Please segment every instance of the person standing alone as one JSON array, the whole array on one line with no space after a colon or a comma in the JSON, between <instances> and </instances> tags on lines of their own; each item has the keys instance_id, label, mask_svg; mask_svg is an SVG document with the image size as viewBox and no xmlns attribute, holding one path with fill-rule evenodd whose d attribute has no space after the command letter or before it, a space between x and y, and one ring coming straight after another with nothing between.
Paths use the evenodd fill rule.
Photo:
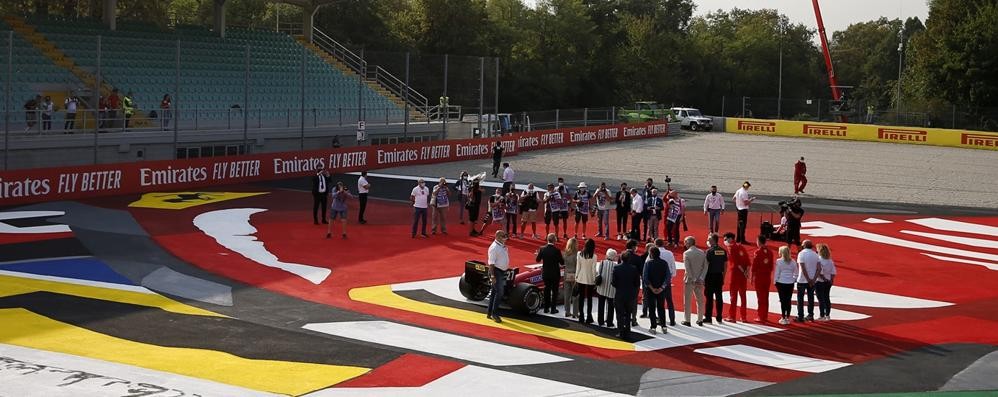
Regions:
<instances>
[{"instance_id":1,"label":"person standing alone","mask_svg":"<svg viewBox=\"0 0 998 397\"><path fill-rule=\"evenodd\" d=\"M502 323L501 318L498 311L505 291L506 275L509 267L509 257L508 250L505 244L507 236L504 230L498 230L495 235L495 239L488 249L487 261L489 269L489 277L491 286L491 290L488 307L487 318L491 319L497 323Z\"/></svg>"},{"instance_id":2,"label":"person standing alone","mask_svg":"<svg viewBox=\"0 0 998 397\"><path fill-rule=\"evenodd\" d=\"M737 211L738 217L736 241L743 244L748 244L746 238L745 232L748 220L748 215L751 204L755 199L754 197L750 197L748 191L751 185L748 181L744 181L741 188L736 191L733 197Z\"/></svg>"},{"instance_id":3,"label":"person standing alone","mask_svg":"<svg viewBox=\"0 0 998 397\"><path fill-rule=\"evenodd\" d=\"M357 183L358 187L358 199L359 207L358 224L366 224L365 214L366 210L370 185L367 178L367 171L362 171Z\"/></svg>"},{"instance_id":4,"label":"person standing alone","mask_svg":"<svg viewBox=\"0 0 998 397\"><path fill-rule=\"evenodd\" d=\"M720 217L723 213L725 208L725 202L723 196L717 193L717 186L711 186L710 193L705 197L704 206L704 211L705 215L708 215L709 225L709 232L714 233L719 233L719 225Z\"/></svg>"},{"instance_id":5,"label":"person standing alone","mask_svg":"<svg viewBox=\"0 0 998 397\"><path fill-rule=\"evenodd\" d=\"M804 193L804 189L807 183L806 173L808 168L806 166L803 155L794 165L794 194Z\"/></svg>"},{"instance_id":6,"label":"person standing alone","mask_svg":"<svg viewBox=\"0 0 998 397\"><path fill-rule=\"evenodd\" d=\"M72 131L75 127L75 120L78 107L78 98L71 93L64 99L64 106L66 113L65 119L64 126L65 133L72 133Z\"/></svg>"},{"instance_id":7,"label":"person standing alone","mask_svg":"<svg viewBox=\"0 0 998 397\"><path fill-rule=\"evenodd\" d=\"M492 148L492 160L493 158L492 174L493 178L498 177L499 169L501 162L504 149L501 144L501 141L497 140L494 144Z\"/></svg>"},{"instance_id":8,"label":"person standing alone","mask_svg":"<svg viewBox=\"0 0 998 397\"><path fill-rule=\"evenodd\" d=\"M429 189L425 186L425 182L423 178L418 178L417 182L417 186L412 189L410 200L414 209L413 219L411 231L411 237L415 239L420 220L422 223L421 236L427 239L427 213L429 205Z\"/></svg>"},{"instance_id":9,"label":"person standing alone","mask_svg":"<svg viewBox=\"0 0 998 397\"><path fill-rule=\"evenodd\" d=\"M319 225L319 220L318 215L321 207L322 221L323 224L328 223L326 214L328 203L328 198L331 187L331 178L328 170L323 169L312 178L312 187L311 191L313 196L313 221L315 225Z\"/></svg>"}]
</instances>

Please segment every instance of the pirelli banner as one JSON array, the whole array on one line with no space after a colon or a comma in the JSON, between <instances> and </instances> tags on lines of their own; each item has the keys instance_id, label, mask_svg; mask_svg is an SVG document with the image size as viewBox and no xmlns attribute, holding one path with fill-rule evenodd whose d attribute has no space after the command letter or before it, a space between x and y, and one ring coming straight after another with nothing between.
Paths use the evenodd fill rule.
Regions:
<instances>
[{"instance_id":1,"label":"pirelli banner","mask_svg":"<svg viewBox=\"0 0 998 397\"><path fill-rule=\"evenodd\" d=\"M991 150L998 150L998 133L915 127L899 127L859 124L831 123L733 118L726 118L726 132L776 136L852 140L942 146Z\"/></svg>"},{"instance_id":2,"label":"pirelli banner","mask_svg":"<svg viewBox=\"0 0 998 397\"><path fill-rule=\"evenodd\" d=\"M504 156L515 155L519 152L644 138L663 137L668 134L668 125L664 122L612 125L570 128L514 134L502 137L392 145L364 146L334 149L178 160L140 162L74 167L35 169L0 172L0 206L56 200L76 199L110 195L164 191L190 190L202 187L313 175L321 169L330 169L334 174L410 165L490 158L492 145L498 140L505 149Z\"/></svg>"}]
</instances>

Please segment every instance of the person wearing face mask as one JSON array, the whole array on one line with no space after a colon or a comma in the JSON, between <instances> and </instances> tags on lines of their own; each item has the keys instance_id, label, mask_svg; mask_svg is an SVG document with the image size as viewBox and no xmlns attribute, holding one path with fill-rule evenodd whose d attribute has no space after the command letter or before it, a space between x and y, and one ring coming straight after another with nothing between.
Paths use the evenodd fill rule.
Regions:
<instances>
[{"instance_id":1,"label":"person wearing face mask","mask_svg":"<svg viewBox=\"0 0 998 397\"><path fill-rule=\"evenodd\" d=\"M645 240L652 241L658 239L658 224L659 218L664 206L662 198L658 196L658 189L652 188L645 197L645 217L647 225L646 230Z\"/></svg>"},{"instance_id":2,"label":"person wearing face mask","mask_svg":"<svg viewBox=\"0 0 998 397\"><path fill-rule=\"evenodd\" d=\"M748 191L751 185L748 181L744 181L741 188L736 191L733 197L738 213L738 217L736 241L743 244L748 244L745 233L748 220L748 213L751 205L755 198L750 196Z\"/></svg>"},{"instance_id":3,"label":"person wearing face mask","mask_svg":"<svg viewBox=\"0 0 998 397\"><path fill-rule=\"evenodd\" d=\"M627 238L636 240L641 238L641 223L644 217L644 198L640 195L638 193L637 189L631 188L631 204L630 208L631 220L631 225L632 229L629 236Z\"/></svg>"},{"instance_id":4,"label":"person wearing face mask","mask_svg":"<svg viewBox=\"0 0 998 397\"><path fill-rule=\"evenodd\" d=\"M532 232L531 238L538 239L537 230L537 213L539 206L538 192L536 191L533 183L529 183L526 190L521 193L519 201L520 201L521 217L520 236L526 236L525 232L528 221L531 224Z\"/></svg>"},{"instance_id":5,"label":"person wearing face mask","mask_svg":"<svg viewBox=\"0 0 998 397\"><path fill-rule=\"evenodd\" d=\"M610 229L609 225L610 209L612 205L612 200L611 193L605 182L601 182L594 195L595 207L598 225L598 232L596 237L602 237L606 240L609 240Z\"/></svg>"},{"instance_id":6,"label":"person wearing face mask","mask_svg":"<svg viewBox=\"0 0 998 397\"><path fill-rule=\"evenodd\" d=\"M421 237L425 238L429 237L427 233L427 217L430 195L430 191L425 185L423 178L419 178L417 182L417 186L413 188L410 197L410 201L413 205L414 211L411 233L412 238L416 238L418 226L422 221Z\"/></svg>"},{"instance_id":7,"label":"person wearing face mask","mask_svg":"<svg viewBox=\"0 0 998 397\"><path fill-rule=\"evenodd\" d=\"M641 217L642 224L640 229L641 233L640 237L643 239L647 238L648 229L649 225L648 219L649 215L648 210L645 206L642 218ZM645 200L650 195L652 190L656 188L653 183L653 179L648 177L641 193L642 199Z\"/></svg>"},{"instance_id":8,"label":"person wearing face mask","mask_svg":"<svg viewBox=\"0 0 998 397\"><path fill-rule=\"evenodd\" d=\"M575 220L574 235L578 236L580 221L582 226L582 238L586 240L587 223L591 209L591 199L592 195L588 192L587 186L585 182L580 182L578 189L574 195L572 200L576 209L575 214Z\"/></svg>"},{"instance_id":9,"label":"person wearing face mask","mask_svg":"<svg viewBox=\"0 0 998 397\"><path fill-rule=\"evenodd\" d=\"M728 247L729 268L731 274L729 278L729 288L730 294L729 311L727 321L734 323L739 319L743 322L747 322L747 303L746 299L747 291L747 283L750 276L750 259L747 249L741 244L734 241L736 237L734 233L729 232L724 234L724 244ZM740 312L740 317L738 308L739 304L739 298L741 303Z\"/></svg>"},{"instance_id":10,"label":"person wearing face mask","mask_svg":"<svg viewBox=\"0 0 998 397\"><path fill-rule=\"evenodd\" d=\"M445 177L440 177L438 184L432 189L431 205L433 213L432 220L432 234L436 234L439 227L441 233L447 235L446 218L446 213L449 207L450 190Z\"/></svg>"}]
</instances>

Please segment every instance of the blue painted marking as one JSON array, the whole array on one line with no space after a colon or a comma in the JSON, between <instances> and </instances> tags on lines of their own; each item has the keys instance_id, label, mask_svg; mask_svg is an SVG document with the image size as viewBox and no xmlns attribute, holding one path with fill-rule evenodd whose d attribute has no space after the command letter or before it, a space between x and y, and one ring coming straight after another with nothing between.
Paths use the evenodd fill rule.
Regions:
<instances>
[{"instance_id":1,"label":"blue painted marking","mask_svg":"<svg viewBox=\"0 0 998 397\"><path fill-rule=\"evenodd\" d=\"M58 259L0 264L0 270L59 277L104 282L128 285L136 285L131 281L113 270L104 263L94 258L74 258L70 259Z\"/></svg>"}]
</instances>

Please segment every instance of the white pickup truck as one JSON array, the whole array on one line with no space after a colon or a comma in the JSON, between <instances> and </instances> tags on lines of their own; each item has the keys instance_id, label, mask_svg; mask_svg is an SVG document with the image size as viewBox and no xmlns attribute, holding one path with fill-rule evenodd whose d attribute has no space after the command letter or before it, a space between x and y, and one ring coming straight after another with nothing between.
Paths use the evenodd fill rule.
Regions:
<instances>
[{"instance_id":1,"label":"white pickup truck","mask_svg":"<svg viewBox=\"0 0 998 397\"><path fill-rule=\"evenodd\" d=\"M682 128L694 131L701 131L699 130L711 131L713 127L713 119L705 116L697 109L693 108L674 107L670 109L680 123Z\"/></svg>"}]
</instances>

